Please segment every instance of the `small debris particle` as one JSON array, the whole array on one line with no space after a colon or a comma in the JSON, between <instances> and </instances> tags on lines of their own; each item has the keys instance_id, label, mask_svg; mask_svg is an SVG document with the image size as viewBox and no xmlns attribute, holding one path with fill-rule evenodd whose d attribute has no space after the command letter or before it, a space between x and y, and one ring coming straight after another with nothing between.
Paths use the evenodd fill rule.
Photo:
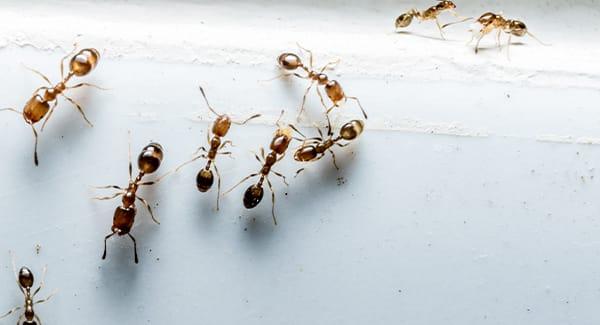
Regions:
<instances>
[{"instance_id":1,"label":"small debris particle","mask_svg":"<svg viewBox=\"0 0 600 325\"><path fill-rule=\"evenodd\" d=\"M337 180L337 185L340 186L346 183L346 181L344 177L338 177Z\"/></svg>"},{"instance_id":2,"label":"small debris particle","mask_svg":"<svg viewBox=\"0 0 600 325\"><path fill-rule=\"evenodd\" d=\"M35 246L36 254L38 255L40 254L41 246L40 244L36 244Z\"/></svg>"}]
</instances>

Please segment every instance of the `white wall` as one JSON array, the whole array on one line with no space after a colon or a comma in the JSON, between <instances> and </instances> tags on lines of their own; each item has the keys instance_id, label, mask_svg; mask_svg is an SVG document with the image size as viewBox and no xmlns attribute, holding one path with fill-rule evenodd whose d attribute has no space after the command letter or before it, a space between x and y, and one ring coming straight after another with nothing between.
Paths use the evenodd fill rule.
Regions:
<instances>
[{"instance_id":1,"label":"white wall","mask_svg":"<svg viewBox=\"0 0 600 325\"><path fill-rule=\"evenodd\" d=\"M467 23L448 29L448 41L440 41L433 23L412 24L409 35L393 32L395 17L413 6L424 8L432 3L400 1L343 1L167 2L28 2L4 0L0 6L0 60L3 72L0 105L20 108L42 80L22 67L21 63L40 70L56 81L59 61L75 41L99 49L103 55L97 70L81 81L94 82L111 90L82 89L71 91L96 126L89 128L69 104L63 100L40 138L40 167L32 166L32 133L15 113L0 114L0 151L4 153L0 173L0 313L23 302L12 275L8 250L16 251L18 265L29 265L38 276L44 263L48 265L47 286L41 296L57 288L58 296L36 309L45 324L84 322L90 324L235 324L598 324L600 297L600 202L596 162L600 160L600 58L599 1L521 1L459 2L460 13L473 16L492 9L525 21L536 36L553 45L547 48L526 37L511 47L511 59L495 49L492 35L482 43L487 49L476 56L468 45ZM133 234L139 241L140 265L133 264L131 242L124 237L109 242L108 260L101 261L103 237L109 233L113 210L120 201L92 201L92 185L127 183L127 129L132 131L134 156L150 139L163 143L166 153L162 173L185 161L198 146L206 144L206 129L211 118L196 87L202 83L214 107L241 118L259 111L264 116L250 125L232 128L228 138L235 142L234 159L218 157L225 189L260 167L250 151L269 144L278 112L285 107L288 121L293 121L304 89L304 80L258 82L278 75L274 60L281 51L297 50L296 41L314 50L318 65L341 57L339 68L328 73L341 81L349 95L359 96L370 116L365 134L350 147L336 150L341 170L335 171L329 157L313 164L287 188L275 178L279 227L272 226L268 194L256 210L244 210L240 197L249 183L222 199L223 210L214 212L215 190L203 195L195 189L194 180L202 161L140 194L150 200L163 224L155 226L141 206ZM296 124L307 127L322 117L314 92L308 106L309 118ZM335 116L336 126L361 115L350 104ZM289 157L276 168L290 177L300 166ZM0 323L15 323L14 316Z\"/></svg>"}]
</instances>

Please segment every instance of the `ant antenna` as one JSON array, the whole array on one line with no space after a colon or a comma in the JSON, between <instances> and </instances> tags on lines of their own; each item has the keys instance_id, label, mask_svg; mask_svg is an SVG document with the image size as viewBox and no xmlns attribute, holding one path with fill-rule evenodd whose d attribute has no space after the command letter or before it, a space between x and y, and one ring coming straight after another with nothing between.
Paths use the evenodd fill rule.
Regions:
<instances>
[{"instance_id":1,"label":"ant antenna","mask_svg":"<svg viewBox=\"0 0 600 325\"><path fill-rule=\"evenodd\" d=\"M257 118L261 116L261 114L256 114L252 116L250 116L250 117L246 119L241 122L232 121L233 124L239 125L243 125L250 121L251 120L255 118Z\"/></svg>"},{"instance_id":2,"label":"ant antenna","mask_svg":"<svg viewBox=\"0 0 600 325\"><path fill-rule=\"evenodd\" d=\"M441 26L441 29L443 29L449 26L456 24L462 23L475 18L471 17L468 17L461 20L445 24Z\"/></svg>"},{"instance_id":3,"label":"ant antenna","mask_svg":"<svg viewBox=\"0 0 600 325\"><path fill-rule=\"evenodd\" d=\"M543 42L528 31L527 30L527 34L530 36L542 45L546 46L550 46L551 45Z\"/></svg>"},{"instance_id":4,"label":"ant antenna","mask_svg":"<svg viewBox=\"0 0 600 325\"><path fill-rule=\"evenodd\" d=\"M221 114L219 114L213 109L209 103L209 102L202 86L199 86L199 89L202 95L203 96L207 106L211 112L218 116L221 116Z\"/></svg>"},{"instance_id":5,"label":"ant antenna","mask_svg":"<svg viewBox=\"0 0 600 325\"><path fill-rule=\"evenodd\" d=\"M279 128L280 126L279 124L281 119L283 117L284 111L285 110L282 110L279 117L276 121L275 123Z\"/></svg>"}]
</instances>

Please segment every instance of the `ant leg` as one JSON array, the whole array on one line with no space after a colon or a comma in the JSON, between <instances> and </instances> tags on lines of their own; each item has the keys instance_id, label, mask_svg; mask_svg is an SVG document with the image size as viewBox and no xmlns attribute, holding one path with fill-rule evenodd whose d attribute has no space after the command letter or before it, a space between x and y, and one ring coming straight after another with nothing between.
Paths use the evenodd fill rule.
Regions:
<instances>
[{"instance_id":1,"label":"ant leg","mask_svg":"<svg viewBox=\"0 0 600 325\"><path fill-rule=\"evenodd\" d=\"M285 78L289 76L293 75L301 79L309 79L308 76L303 76L297 73L284 73L272 78L264 80L259 80L259 82L266 82L273 81L273 80Z\"/></svg>"},{"instance_id":2,"label":"ant leg","mask_svg":"<svg viewBox=\"0 0 600 325\"><path fill-rule=\"evenodd\" d=\"M108 185L106 186L95 186L92 188L99 189L115 189L123 191L126 190L117 185Z\"/></svg>"},{"instance_id":3,"label":"ant leg","mask_svg":"<svg viewBox=\"0 0 600 325\"><path fill-rule=\"evenodd\" d=\"M220 150L224 148L227 145L233 146L233 142L231 140L227 140L225 141L220 145L218 149Z\"/></svg>"},{"instance_id":4,"label":"ant leg","mask_svg":"<svg viewBox=\"0 0 600 325\"><path fill-rule=\"evenodd\" d=\"M115 198L119 196L124 194L125 192L126 191L121 191L116 193L111 196L101 197L94 197L91 199L98 200L110 200Z\"/></svg>"},{"instance_id":5,"label":"ant leg","mask_svg":"<svg viewBox=\"0 0 600 325\"><path fill-rule=\"evenodd\" d=\"M321 68L320 73L322 73L326 70L329 69L333 69L336 65L340 63L341 59L337 58L339 59L337 59L333 61L329 62Z\"/></svg>"},{"instance_id":6,"label":"ant leg","mask_svg":"<svg viewBox=\"0 0 600 325\"><path fill-rule=\"evenodd\" d=\"M37 323L37 325L42 325L41 321L37 315L34 315L34 319Z\"/></svg>"},{"instance_id":7,"label":"ant leg","mask_svg":"<svg viewBox=\"0 0 600 325\"><path fill-rule=\"evenodd\" d=\"M106 236L105 235L104 246L104 251L102 257L103 260L106 259L107 251L107 240L116 234L114 232L110 234Z\"/></svg>"},{"instance_id":8,"label":"ant leg","mask_svg":"<svg viewBox=\"0 0 600 325\"><path fill-rule=\"evenodd\" d=\"M436 15L435 21L440 33L440 35L443 40L446 40L445 36L444 36L442 27L437 16Z\"/></svg>"},{"instance_id":9,"label":"ant leg","mask_svg":"<svg viewBox=\"0 0 600 325\"><path fill-rule=\"evenodd\" d=\"M37 154L38 140L38 134L33 124L30 124L34 135L35 140L34 149L34 162L37 167L39 165L38 152Z\"/></svg>"},{"instance_id":10,"label":"ant leg","mask_svg":"<svg viewBox=\"0 0 600 325\"><path fill-rule=\"evenodd\" d=\"M218 169L215 162L214 164L213 162L213 166L215 170L217 177L217 203L216 210L219 211L219 206L221 187L221 176Z\"/></svg>"},{"instance_id":11,"label":"ant leg","mask_svg":"<svg viewBox=\"0 0 600 325\"><path fill-rule=\"evenodd\" d=\"M305 168L300 168L302 169L297 170L294 176L294 178L298 176L299 174L305 170Z\"/></svg>"},{"instance_id":12,"label":"ant leg","mask_svg":"<svg viewBox=\"0 0 600 325\"><path fill-rule=\"evenodd\" d=\"M314 85L314 81L311 81L311 82L307 88L306 89L303 96L302 102L299 113L298 112L297 120L299 120L305 108L305 104L307 96L310 90L313 86Z\"/></svg>"},{"instance_id":13,"label":"ant leg","mask_svg":"<svg viewBox=\"0 0 600 325\"><path fill-rule=\"evenodd\" d=\"M265 154L264 149L262 146L260 149L260 153L263 160L265 160Z\"/></svg>"},{"instance_id":14,"label":"ant leg","mask_svg":"<svg viewBox=\"0 0 600 325\"><path fill-rule=\"evenodd\" d=\"M499 29L498 28L497 35L497 40L496 38L497 45L499 49L500 52L501 50L501 32L503 32Z\"/></svg>"},{"instance_id":15,"label":"ant leg","mask_svg":"<svg viewBox=\"0 0 600 325\"><path fill-rule=\"evenodd\" d=\"M510 59L510 51L509 53L511 43L512 35L513 34L509 35L507 46L507 57L509 61Z\"/></svg>"},{"instance_id":16,"label":"ant leg","mask_svg":"<svg viewBox=\"0 0 600 325\"><path fill-rule=\"evenodd\" d=\"M232 155L232 152L219 152L217 153L221 155L226 155L230 157L228 158L235 159Z\"/></svg>"},{"instance_id":17,"label":"ant leg","mask_svg":"<svg viewBox=\"0 0 600 325\"><path fill-rule=\"evenodd\" d=\"M60 72L61 70L61 77L64 81L64 61L69 57L74 54L77 48L77 43L74 43L73 45L73 49L66 55L61 59Z\"/></svg>"},{"instance_id":18,"label":"ant leg","mask_svg":"<svg viewBox=\"0 0 600 325\"><path fill-rule=\"evenodd\" d=\"M48 77L47 77L43 74L37 70L34 69L27 66L23 64L22 65L23 67L33 72L42 78L51 86L52 86L52 84Z\"/></svg>"},{"instance_id":19,"label":"ant leg","mask_svg":"<svg viewBox=\"0 0 600 325\"><path fill-rule=\"evenodd\" d=\"M50 295L43 299L41 299L35 302L34 304L41 304L46 302L50 300L56 293L57 292L52 292Z\"/></svg>"},{"instance_id":20,"label":"ant leg","mask_svg":"<svg viewBox=\"0 0 600 325\"><path fill-rule=\"evenodd\" d=\"M21 324L22 321L25 317L25 315L23 314L19 316L17 323L17 325Z\"/></svg>"},{"instance_id":21,"label":"ant leg","mask_svg":"<svg viewBox=\"0 0 600 325\"><path fill-rule=\"evenodd\" d=\"M362 113L366 120L368 117L365 111L358 98L356 97L354 97L346 96L347 99L351 99L356 101L358 105L361 110Z\"/></svg>"},{"instance_id":22,"label":"ant leg","mask_svg":"<svg viewBox=\"0 0 600 325\"><path fill-rule=\"evenodd\" d=\"M291 124L288 126L291 126L289 127L293 129L291 130L293 130L301 136L306 139L306 136L295 127L295 126Z\"/></svg>"},{"instance_id":23,"label":"ant leg","mask_svg":"<svg viewBox=\"0 0 600 325\"><path fill-rule=\"evenodd\" d=\"M82 87L86 86L94 88L101 90L109 90L109 89L101 87L97 85L89 83L83 82L84 83L80 83L73 86L68 87L65 89L73 89Z\"/></svg>"},{"instance_id":24,"label":"ant leg","mask_svg":"<svg viewBox=\"0 0 600 325\"><path fill-rule=\"evenodd\" d=\"M160 223L155 217L150 206L146 200L141 197L136 195L136 198L142 202L145 205L149 212L152 219L156 224L160 225Z\"/></svg>"},{"instance_id":25,"label":"ant leg","mask_svg":"<svg viewBox=\"0 0 600 325\"><path fill-rule=\"evenodd\" d=\"M483 32L478 39L475 47L475 53L477 54L479 50L479 46L480 42L485 35Z\"/></svg>"},{"instance_id":26,"label":"ant leg","mask_svg":"<svg viewBox=\"0 0 600 325\"><path fill-rule=\"evenodd\" d=\"M56 100L53 105L50 109L42 125L41 129L42 133L48 121L52 115L56 107L58 102Z\"/></svg>"},{"instance_id":27,"label":"ant leg","mask_svg":"<svg viewBox=\"0 0 600 325\"><path fill-rule=\"evenodd\" d=\"M262 166L263 162L259 156L257 155L259 154L254 153L256 161L257 160Z\"/></svg>"},{"instance_id":28,"label":"ant leg","mask_svg":"<svg viewBox=\"0 0 600 325\"><path fill-rule=\"evenodd\" d=\"M253 177L255 177L259 175L259 173L254 173L249 175L243 179L234 186L225 192L224 192L222 196L224 196L231 192L234 189L238 186L240 185L249 179Z\"/></svg>"},{"instance_id":29,"label":"ant leg","mask_svg":"<svg viewBox=\"0 0 600 325\"><path fill-rule=\"evenodd\" d=\"M336 162L336 157L334 152L331 149L327 150L331 153L332 157L333 164L337 171L338 169L339 171L339 168Z\"/></svg>"},{"instance_id":30,"label":"ant leg","mask_svg":"<svg viewBox=\"0 0 600 325\"><path fill-rule=\"evenodd\" d=\"M4 318L21 309L23 307L17 306L19 307L14 307L14 308L10 310L6 313L1 316L0 315L0 319Z\"/></svg>"},{"instance_id":31,"label":"ant leg","mask_svg":"<svg viewBox=\"0 0 600 325\"><path fill-rule=\"evenodd\" d=\"M277 226L277 220L275 214L275 194L271 183L269 179L267 177L267 183L269 188L271 192L272 202L272 217L275 225Z\"/></svg>"},{"instance_id":32,"label":"ant leg","mask_svg":"<svg viewBox=\"0 0 600 325\"><path fill-rule=\"evenodd\" d=\"M309 55L309 69L312 70L313 68L313 55L312 51L307 49L303 47L298 43L296 43L299 48L304 51L308 53Z\"/></svg>"},{"instance_id":33,"label":"ant leg","mask_svg":"<svg viewBox=\"0 0 600 325\"><path fill-rule=\"evenodd\" d=\"M181 168L201 158L206 158L208 157L204 154L196 156L195 157L183 163L174 169L169 171L166 173L160 176L153 181L138 183L139 186L144 186L151 185L155 184L159 182L167 176L173 173L177 173Z\"/></svg>"},{"instance_id":34,"label":"ant leg","mask_svg":"<svg viewBox=\"0 0 600 325\"><path fill-rule=\"evenodd\" d=\"M276 161L278 162L284 159L286 155L285 151Z\"/></svg>"},{"instance_id":35,"label":"ant leg","mask_svg":"<svg viewBox=\"0 0 600 325\"><path fill-rule=\"evenodd\" d=\"M131 239L133 241L134 247L134 260L135 264L138 264L138 259L137 248L137 244L135 239L129 232L128 235Z\"/></svg>"},{"instance_id":36,"label":"ant leg","mask_svg":"<svg viewBox=\"0 0 600 325\"><path fill-rule=\"evenodd\" d=\"M39 291L44 287L45 279L47 271L47 266L46 264L43 268L42 275L39 287L35 290L32 296L36 296Z\"/></svg>"},{"instance_id":37,"label":"ant leg","mask_svg":"<svg viewBox=\"0 0 600 325\"><path fill-rule=\"evenodd\" d=\"M93 125L89 120L85 114L81 106L75 101L71 98L63 94L61 95L65 98L75 106L82 116L87 124L91 127L93 127Z\"/></svg>"},{"instance_id":38,"label":"ant leg","mask_svg":"<svg viewBox=\"0 0 600 325\"><path fill-rule=\"evenodd\" d=\"M283 181L286 186L290 186L289 185L285 176L280 173L273 170L271 170L275 175L281 177Z\"/></svg>"},{"instance_id":39,"label":"ant leg","mask_svg":"<svg viewBox=\"0 0 600 325\"><path fill-rule=\"evenodd\" d=\"M323 96L318 86L317 85L316 91L317 89L317 93L319 97L321 103L324 108L326 109L328 108L326 104L325 103L324 97Z\"/></svg>"},{"instance_id":40,"label":"ant leg","mask_svg":"<svg viewBox=\"0 0 600 325\"><path fill-rule=\"evenodd\" d=\"M26 292L24 288L20 285L19 278L17 272L16 266L15 257L14 253L11 251L9 251L9 253L11 257L11 261L14 277L15 275L15 280L17 285L24 295ZM0 319L2 318L1 316Z\"/></svg>"}]
</instances>

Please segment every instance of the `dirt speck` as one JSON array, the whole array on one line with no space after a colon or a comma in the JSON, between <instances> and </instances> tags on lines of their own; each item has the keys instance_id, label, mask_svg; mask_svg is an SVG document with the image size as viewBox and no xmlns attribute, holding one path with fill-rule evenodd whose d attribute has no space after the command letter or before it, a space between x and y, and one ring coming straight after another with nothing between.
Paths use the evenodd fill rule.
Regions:
<instances>
[{"instance_id":1,"label":"dirt speck","mask_svg":"<svg viewBox=\"0 0 600 325\"><path fill-rule=\"evenodd\" d=\"M340 186L346 183L346 179L343 177L338 177L337 180L337 185Z\"/></svg>"}]
</instances>

